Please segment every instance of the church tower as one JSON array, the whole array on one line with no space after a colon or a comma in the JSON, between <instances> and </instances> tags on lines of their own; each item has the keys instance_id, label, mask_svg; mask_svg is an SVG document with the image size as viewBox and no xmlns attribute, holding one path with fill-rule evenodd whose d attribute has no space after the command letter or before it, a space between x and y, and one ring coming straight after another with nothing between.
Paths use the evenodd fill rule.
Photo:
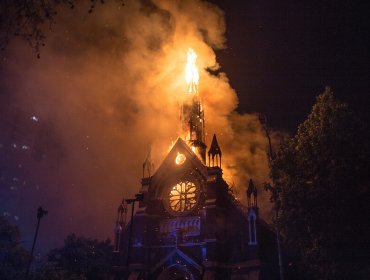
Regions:
<instances>
[{"instance_id":1,"label":"church tower","mask_svg":"<svg viewBox=\"0 0 370 280\"><path fill-rule=\"evenodd\" d=\"M193 152L197 154L205 164L206 159L205 130L204 111L198 93L199 75L195 64L197 56L195 52L190 48L187 55L188 57L186 68L186 80L188 87L187 92L185 95L181 108L181 114L182 134L186 142L191 148Z\"/></svg>"},{"instance_id":2,"label":"church tower","mask_svg":"<svg viewBox=\"0 0 370 280\"><path fill-rule=\"evenodd\" d=\"M257 201L257 190L251 180L247 193L249 207L244 207L234 196L222 176L221 161L222 151L214 134L206 160L205 127L204 110L198 94L199 76L195 65L196 53L189 49L186 79L188 86L181 108L181 135L156 171L143 173L141 187L135 198L124 200L132 206L130 223L126 223L126 219L122 215L127 212L127 206L124 202L118 210L116 230L115 279L153 279L165 280L188 279L196 280L229 279L246 279L250 280L273 279L273 277L263 278L263 263L261 257L259 233L268 236L270 231L258 216ZM146 161L143 166L144 170L147 164L152 164Z\"/></svg>"}]
</instances>

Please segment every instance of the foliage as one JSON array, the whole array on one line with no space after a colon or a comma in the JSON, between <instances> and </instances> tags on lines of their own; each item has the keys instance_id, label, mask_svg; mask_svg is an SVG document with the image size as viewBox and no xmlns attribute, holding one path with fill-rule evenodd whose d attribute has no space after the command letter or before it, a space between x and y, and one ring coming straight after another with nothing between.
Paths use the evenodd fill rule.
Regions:
<instances>
[{"instance_id":1,"label":"foliage","mask_svg":"<svg viewBox=\"0 0 370 280\"><path fill-rule=\"evenodd\" d=\"M48 255L48 262L42 267L38 273L38 279L105 279L110 269L112 262L112 257L113 247L110 240L100 241L94 239L82 237L78 237L74 234L70 234L65 240L64 247L52 250Z\"/></svg>"},{"instance_id":2,"label":"foliage","mask_svg":"<svg viewBox=\"0 0 370 280\"><path fill-rule=\"evenodd\" d=\"M370 274L369 254L370 242L370 227L367 215L370 211L369 164L369 142L366 125L359 120L346 104L336 101L330 88L326 88L325 92L317 97L317 101L307 119L300 125L296 136L285 141L281 146L272 163L271 170L274 186L278 192L278 198L272 198L277 204L279 212L278 222L285 242L292 248L296 249L300 259L298 263L304 273L313 279L367 279Z\"/></svg>"},{"instance_id":3,"label":"foliage","mask_svg":"<svg viewBox=\"0 0 370 280\"><path fill-rule=\"evenodd\" d=\"M94 239L82 237L78 237L73 233L66 238L64 247L50 251L45 262L40 262L36 265L37 269L32 274L30 279L47 280L57 280L72 279L76 280L91 279L106 279L112 263L112 257L113 247L110 240L100 241ZM29 260L29 253L20 244L20 233L18 227L11 225L2 217L0 217L0 280L13 280L24 279L28 260Z\"/></svg>"},{"instance_id":4,"label":"foliage","mask_svg":"<svg viewBox=\"0 0 370 280\"><path fill-rule=\"evenodd\" d=\"M14 280L19 279L23 279L29 258L29 254L20 244L20 238L21 238L19 230L17 226L10 225L8 221L4 218L0 216L0 279L5 280L10 279Z\"/></svg>"},{"instance_id":5,"label":"foliage","mask_svg":"<svg viewBox=\"0 0 370 280\"><path fill-rule=\"evenodd\" d=\"M45 28L47 24L50 29L54 23L55 24L59 7L67 6L72 10L78 1L74 0L49 0L39 1L17 0L2 0L0 3L0 46L3 50L9 42L12 36L19 36L30 44L34 48L39 58L40 48L45 45ZM87 13L92 13L97 2L104 3L104 0L90 0L90 7ZM116 0L123 5L124 5L123 0Z\"/></svg>"}]
</instances>

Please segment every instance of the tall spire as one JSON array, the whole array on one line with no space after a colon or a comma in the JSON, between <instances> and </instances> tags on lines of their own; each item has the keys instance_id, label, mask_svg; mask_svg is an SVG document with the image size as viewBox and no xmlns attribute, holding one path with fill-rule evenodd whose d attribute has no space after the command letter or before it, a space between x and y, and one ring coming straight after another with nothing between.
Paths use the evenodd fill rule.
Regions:
<instances>
[{"instance_id":1,"label":"tall spire","mask_svg":"<svg viewBox=\"0 0 370 280\"><path fill-rule=\"evenodd\" d=\"M123 199L121 205L118 207L117 212L116 226L115 233L115 240L114 251L116 252L120 252L121 248L120 249L121 244L121 240L123 232L123 228L124 229L126 225L127 205L125 199Z\"/></svg>"},{"instance_id":2,"label":"tall spire","mask_svg":"<svg viewBox=\"0 0 370 280\"><path fill-rule=\"evenodd\" d=\"M151 147L150 149L147 156L145 161L144 161L142 166L143 168L143 179L147 174L147 177L150 177L154 168L154 165L151 158Z\"/></svg>"},{"instance_id":3,"label":"tall spire","mask_svg":"<svg viewBox=\"0 0 370 280\"><path fill-rule=\"evenodd\" d=\"M248 207L257 207L257 189L254 184L252 180L253 179L250 179L249 184L247 191L247 201ZM253 194L253 201L251 201L251 197Z\"/></svg>"},{"instance_id":4,"label":"tall spire","mask_svg":"<svg viewBox=\"0 0 370 280\"><path fill-rule=\"evenodd\" d=\"M204 111L198 93L199 74L195 63L197 56L195 52L191 49L189 49L188 54L188 59L186 67L186 81L188 85L188 89L181 108L181 118L183 134L187 143L191 148L195 154L196 154L205 162L206 151L205 138L205 134Z\"/></svg>"}]
</instances>

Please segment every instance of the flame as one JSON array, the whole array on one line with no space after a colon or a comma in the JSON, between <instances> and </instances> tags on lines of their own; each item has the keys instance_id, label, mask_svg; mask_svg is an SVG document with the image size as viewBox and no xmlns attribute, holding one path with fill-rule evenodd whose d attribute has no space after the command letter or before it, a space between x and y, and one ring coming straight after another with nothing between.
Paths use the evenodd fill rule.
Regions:
<instances>
[{"instance_id":1,"label":"flame","mask_svg":"<svg viewBox=\"0 0 370 280\"><path fill-rule=\"evenodd\" d=\"M175 143L175 141L173 140L171 140L171 143L168 147L167 152L170 152L172 149Z\"/></svg>"},{"instance_id":2,"label":"flame","mask_svg":"<svg viewBox=\"0 0 370 280\"><path fill-rule=\"evenodd\" d=\"M181 165L186 161L186 157L185 155L178 152L176 157L175 161L177 165Z\"/></svg>"},{"instance_id":3,"label":"flame","mask_svg":"<svg viewBox=\"0 0 370 280\"><path fill-rule=\"evenodd\" d=\"M197 58L197 54L195 53L193 49L189 48L188 52L187 53L187 62L185 71L186 73L185 79L188 86L188 93L192 94L190 93L196 94L198 93L199 75L198 70L195 63Z\"/></svg>"}]
</instances>

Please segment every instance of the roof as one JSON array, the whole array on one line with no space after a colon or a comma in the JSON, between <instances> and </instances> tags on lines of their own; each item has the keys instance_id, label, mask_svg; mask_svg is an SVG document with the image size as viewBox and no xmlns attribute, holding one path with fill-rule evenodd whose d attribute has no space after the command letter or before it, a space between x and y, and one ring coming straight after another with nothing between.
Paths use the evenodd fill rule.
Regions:
<instances>
[{"instance_id":1,"label":"roof","mask_svg":"<svg viewBox=\"0 0 370 280\"><path fill-rule=\"evenodd\" d=\"M150 183L150 187L149 192L154 193L154 198L160 198L163 187L173 180L173 184L174 183L183 177L187 176L191 173L196 176L199 176L206 180L207 176L207 168L198 157L185 142L182 138L178 138L174 145L152 177ZM176 158L179 154L183 155L185 160L180 164L176 164Z\"/></svg>"}]
</instances>

